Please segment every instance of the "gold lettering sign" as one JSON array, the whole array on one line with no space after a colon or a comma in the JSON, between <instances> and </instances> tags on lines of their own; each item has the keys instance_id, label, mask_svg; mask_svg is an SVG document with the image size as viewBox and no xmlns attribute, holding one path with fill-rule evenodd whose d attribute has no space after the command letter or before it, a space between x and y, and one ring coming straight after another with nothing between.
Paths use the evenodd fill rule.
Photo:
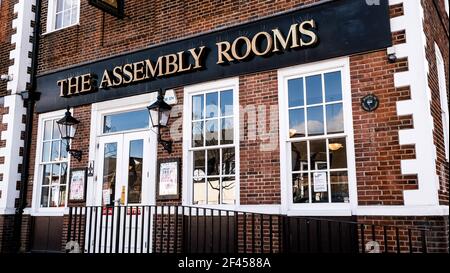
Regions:
<instances>
[{"instance_id":1,"label":"gold lettering sign","mask_svg":"<svg viewBox=\"0 0 450 273\"><path fill-rule=\"evenodd\" d=\"M117 66L109 70L105 69L97 87L96 75L92 74L86 74L63 79L56 81L59 88L61 97L67 97L95 91L99 88L103 89L131 84L146 80L150 80L162 77L168 77L187 72L203 69L204 61L206 54L205 46L199 47L173 53L143 60L132 63L128 63ZM315 31L317 26L313 19L291 25L287 34L283 33L278 28L267 31L262 31L257 33L251 37L243 36L238 37L232 41L221 41L216 43L217 49L217 60L216 64L223 64L235 62L241 62L254 56L266 56L273 53L299 48L312 46L318 43L318 37Z\"/></svg>"}]
</instances>

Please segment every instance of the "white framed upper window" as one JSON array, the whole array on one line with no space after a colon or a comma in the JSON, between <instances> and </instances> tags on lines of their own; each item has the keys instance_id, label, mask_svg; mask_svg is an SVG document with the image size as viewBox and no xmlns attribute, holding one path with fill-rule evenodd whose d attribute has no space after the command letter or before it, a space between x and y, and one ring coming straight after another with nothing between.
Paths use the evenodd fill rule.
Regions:
<instances>
[{"instance_id":1,"label":"white framed upper window","mask_svg":"<svg viewBox=\"0 0 450 273\"><path fill-rule=\"evenodd\" d=\"M449 0L444 0L445 10L447 13L448 16L449 14Z\"/></svg>"},{"instance_id":2,"label":"white framed upper window","mask_svg":"<svg viewBox=\"0 0 450 273\"><path fill-rule=\"evenodd\" d=\"M443 57L439 48L436 43L435 45L436 59L436 63L438 75L438 80L440 97L442 122L444 142L445 150L446 160L449 161L449 136L450 138L449 129L449 115L448 96L446 80L445 66Z\"/></svg>"},{"instance_id":3,"label":"white framed upper window","mask_svg":"<svg viewBox=\"0 0 450 273\"><path fill-rule=\"evenodd\" d=\"M39 115L38 129L36 159L34 176L33 203L32 207L34 212L48 212L63 211L67 203L67 189L70 164L70 159L65 142L62 139L56 121L64 116L65 110L48 113Z\"/></svg>"},{"instance_id":4,"label":"white framed upper window","mask_svg":"<svg viewBox=\"0 0 450 273\"><path fill-rule=\"evenodd\" d=\"M353 129L348 58L332 60L283 69L278 71L280 122L280 138L282 202L289 209L326 207L332 209L348 207L356 196L356 179L354 159Z\"/></svg>"},{"instance_id":5,"label":"white framed upper window","mask_svg":"<svg viewBox=\"0 0 450 273\"><path fill-rule=\"evenodd\" d=\"M49 0L48 10L47 25L47 33L50 32L69 27L75 25L79 23L80 7L80 0Z\"/></svg>"},{"instance_id":6,"label":"white framed upper window","mask_svg":"<svg viewBox=\"0 0 450 273\"><path fill-rule=\"evenodd\" d=\"M184 203L192 205L200 205L204 206L215 205L229 205L233 206L238 204L239 154L239 131L238 78L217 81L209 83L186 87L184 93L185 108L183 126L183 144L185 153L183 159L183 166L186 166L183 176L184 194Z\"/></svg>"}]
</instances>

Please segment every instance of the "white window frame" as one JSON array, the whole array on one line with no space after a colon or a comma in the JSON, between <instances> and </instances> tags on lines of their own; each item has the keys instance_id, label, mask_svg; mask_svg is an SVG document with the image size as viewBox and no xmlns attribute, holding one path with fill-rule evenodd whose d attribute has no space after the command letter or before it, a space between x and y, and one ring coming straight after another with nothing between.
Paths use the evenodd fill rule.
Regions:
<instances>
[{"instance_id":1,"label":"white window frame","mask_svg":"<svg viewBox=\"0 0 450 273\"><path fill-rule=\"evenodd\" d=\"M280 172L281 194L281 211L289 215L340 216L350 216L357 206L357 191L353 128L352 104L349 63L349 58L345 57L297 66L278 70L278 85L280 133ZM292 198L291 154L290 149L291 140L288 134L289 128L288 95L287 89L288 79L302 77L306 75L320 74L331 70L340 70L343 88L342 93L342 99L344 115L344 131L346 136L347 150L347 161L349 197L349 203L318 203L294 204ZM343 134L337 134L337 137Z\"/></svg>"},{"instance_id":2,"label":"white window frame","mask_svg":"<svg viewBox=\"0 0 450 273\"><path fill-rule=\"evenodd\" d=\"M239 181L240 167L240 156L239 148L240 143L239 134L240 130L239 125L239 77L226 79L184 87L183 124L183 184L183 189L182 204L188 206L194 206L210 208L227 209L236 209L240 203L240 185ZM192 138L191 132L192 130L192 114L191 116L192 98L193 95L202 94L215 91L223 91L233 89L233 116L234 128L233 135L234 139L235 155L235 204L214 204L216 205L204 204L194 205L192 201L193 195L192 178L193 180L192 159L192 153L190 146ZM221 144L216 147L221 147Z\"/></svg>"},{"instance_id":3,"label":"white window frame","mask_svg":"<svg viewBox=\"0 0 450 273\"><path fill-rule=\"evenodd\" d=\"M80 17L80 0L71 0L74 1L78 1L78 6L77 4L78 10L78 18L76 22L72 24L56 29L55 25L56 21L56 10L57 0L49 0L48 3L48 9L46 29L46 34L61 30L77 25L79 25Z\"/></svg>"},{"instance_id":4,"label":"white window frame","mask_svg":"<svg viewBox=\"0 0 450 273\"><path fill-rule=\"evenodd\" d=\"M40 114L38 119L37 142L36 148L35 163L34 172L33 187L32 202L31 207L30 214L34 216L61 216L68 213L67 201L68 195L69 177L70 171L71 157L69 153L67 159L67 172L68 176L66 181L66 201L64 207L40 207L41 191L41 187L43 176L43 164L41 164L42 156L43 143L44 125L45 121L52 119L61 118L65 115L66 110L59 110L57 111L41 114ZM69 110L73 113L73 109Z\"/></svg>"},{"instance_id":5,"label":"white window frame","mask_svg":"<svg viewBox=\"0 0 450 273\"><path fill-rule=\"evenodd\" d=\"M444 2L445 12L446 10L447 15L449 15L449 0L443 0Z\"/></svg>"},{"instance_id":6,"label":"white window frame","mask_svg":"<svg viewBox=\"0 0 450 273\"><path fill-rule=\"evenodd\" d=\"M447 89L446 79L445 66L444 59L440 50L437 44L435 44L436 60L436 65L438 76L438 80L440 99L440 106L442 122L443 138L444 138L445 156L448 163L450 158L449 151L449 139L450 135L449 128L449 113Z\"/></svg>"}]
</instances>

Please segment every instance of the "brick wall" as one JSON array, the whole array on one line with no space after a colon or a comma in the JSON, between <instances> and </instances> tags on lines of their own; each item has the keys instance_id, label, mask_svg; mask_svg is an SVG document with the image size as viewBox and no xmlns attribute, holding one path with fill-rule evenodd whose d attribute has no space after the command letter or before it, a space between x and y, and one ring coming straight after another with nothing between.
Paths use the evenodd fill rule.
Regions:
<instances>
[{"instance_id":1,"label":"brick wall","mask_svg":"<svg viewBox=\"0 0 450 273\"><path fill-rule=\"evenodd\" d=\"M17 0L13 0L9 1L2 1L0 5L0 75L4 74L8 74L8 67L14 63L10 58L10 51L15 48L11 43L11 36L15 30L12 29L12 21L17 15L13 14L14 5L16 4ZM0 81L0 97L7 95L7 89L5 81Z\"/></svg>"},{"instance_id":2,"label":"brick wall","mask_svg":"<svg viewBox=\"0 0 450 273\"><path fill-rule=\"evenodd\" d=\"M0 215L0 253L5 253L9 252L12 248L13 247L13 243L12 239L13 237L14 215Z\"/></svg>"},{"instance_id":3,"label":"brick wall","mask_svg":"<svg viewBox=\"0 0 450 273\"><path fill-rule=\"evenodd\" d=\"M240 179L239 183L240 199L240 203L245 205L254 204L280 204L280 158L278 140L279 133L278 110L278 94L277 71L267 71L267 72L245 75L239 77L239 88L240 120Z\"/></svg>"},{"instance_id":4,"label":"brick wall","mask_svg":"<svg viewBox=\"0 0 450 273\"><path fill-rule=\"evenodd\" d=\"M395 227L398 229L400 248L400 253L406 253L410 252L408 236L408 230L411 230L412 239L411 243L413 252L423 252L423 245L424 241L428 252L431 253L449 253L449 216L357 216L358 223L366 224L365 239L365 243L373 240L372 234L371 225L375 225L375 240L381 245L381 251L384 251L384 238L382 226L387 226L387 238L388 252L394 253L397 252L397 240ZM425 230L424 234L422 233L421 229ZM423 241L423 235L427 236ZM360 241L362 233L360 231Z\"/></svg>"},{"instance_id":5,"label":"brick wall","mask_svg":"<svg viewBox=\"0 0 450 273\"><path fill-rule=\"evenodd\" d=\"M439 200L441 205L449 205L449 164L445 157L445 153L443 129L439 86L436 62L435 42L438 45L443 57L445 65L447 94L447 98L449 98L449 35L449 22L447 14L444 7L444 1L422 0L425 15L424 30L427 39L426 50L427 59L429 64L428 85L431 91L431 108L434 124L434 142L436 146L437 157L436 164L436 169L440 184L439 193Z\"/></svg>"}]
</instances>

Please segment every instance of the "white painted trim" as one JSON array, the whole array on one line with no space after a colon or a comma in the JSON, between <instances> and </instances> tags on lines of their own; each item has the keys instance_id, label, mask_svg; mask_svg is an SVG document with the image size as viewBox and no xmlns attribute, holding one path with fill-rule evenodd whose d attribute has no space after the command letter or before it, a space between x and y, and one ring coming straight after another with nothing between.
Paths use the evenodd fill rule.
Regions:
<instances>
[{"instance_id":1,"label":"white painted trim","mask_svg":"<svg viewBox=\"0 0 450 273\"><path fill-rule=\"evenodd\" d=\"M428 85L428 79L429 65L426 58L426 38L423 25L424 15L424 11L420 0L389 0L390 5L402 3L404 8L404 15L391 19L391 32L404 30L406 34L406 43L394 45L395 51L398 58L408 58L409 70L400 72L394 74L394 84L396 88L409 86L411 91L411 99L397 102L397 116L412 115L413 119L414 129L399 130L399 141L400 145L415 145L416 159L406 160L401 160L401 171L403 175L413 174L417 174L418 180L418 190L405 190L403 193L405 206L435 206L439 205L438 194L439 181L436 170L436 149L433 136L434 123L430 108L431 96L431 91Z\"/></svg>"},{"instance_id":2,"label":"white painted trim","mask_svg":"<svg viewBox=\"0 0 450 273\"><path fill-rule=\"evenodd\" d=\"M101 185L101 181L94 179L98 174L97 170L101 161L99 157L101 153L98 152L97 145L99 143L100 137L107 137L111 135L104 135L102 131L103 119L103 115L124 112L145 108L153 102L156 97L156 92L134 96L91 104L91 118L90 131L89 154L89 162L94 162L94 174L92 177L88 177L88 186L86 200L86 205L101 205L101 192L99 195L99 189ZM148 129L137 130L142 131L149 132L150 142L150 151L144 151L144 156L148 153L151 155L148 161L149 179L152 182L148 189L148 202L144 205L155 205L155 199L156 167L157 145L158 145L156 137L157 132L151 127ZM144 194L143 192L142 198L144 198Z\"/></svg>"},{"instance_id":3,"label":"white painted trim","mask_svg":"<svg viewBox=\"0 0 450 273\"><path fill-rule=\"evenodd\" d=\"M435 42L436 66L438 77L438 85L439 91L441 112L442 122L442 126L445 151L445 156L448 163L450 158L449 154L450 152L449 141L450 136L449 127L449 111L446 79L445 66L443 57L438 45Z\"/></svg>"},{"instance_id":4,"label":"white painted trim","mask_svg":"<svg viewBox=\"0 0 450 273\"><path fill-rule=\"evenodd\" d=\"M357 204L357 190L355 160L353 128L352 105L349 60L348 56L319 62L290 67L278 70L278 95L279 109L280 135L279 139L280 143L280 170L281 192L281 204L283 213L292 214L301 214L324 215L328 214L333 215L351 215L351 211ZM350 203L345 204L335 203L303 204L292 204L292 198L291 179L289 163L290 161L289 146L290 142L287 134L289 125L287 108L288 109L286 92L287 88L287 79L291 77L300 77L306 74L322 73L326 70L340 69L341 73L343 90L344 128L347 140L347 152L349 184L349 193Z\"/></svg>"},{"instance_id":5,"label":"white painted trim","mask_svg":"<svg viewBox=\"0 0 450 273\"><path fill-rule=\"evenodd\" d=\"M449 216L449 206L358 206L354 214L362 216Z\"/></svg>"},{"instance_id":6,"label":"white painted trim","mask_svg":"<svg viewBox=\"0 0 450 273\"><path fill-rule=\"evenodd\" d=\"M239 77L230 78L214 81L184 87L183 114L183 152L182 189L182 205L192 206L192 183L190 183L192 170L190 163L191 163L190 159L189 144L191 140L191 96L195 93L204 93L209 91L213 91L229 89L233 90L234 143L235 145L235 175L236 186L235 191L236 205L209 205L208 207L220 209L236 209L240 203L240 185L239 181L240 167L240 143L239 96ZM202 208L205 205L201 205Z\"/></svg>"},{"instance_id":7,"label":"white painted trim","mask_svg":"<svg viewBox=\"0 0 450 273\"><path fill-rule=\"evenodd\" d=\"M58 207L50 208L40 208L41 187L42 175L41 161L43 141L44 121L46 120L58 118L62 118L66 110L58 110L56 111L44 113L39 115L38 119L38 123L36 145L35 163L34 167L33 184L32 196L31 207L29 210L32 215L36 215L45 216L43 215L52 216L56 213L57 214L67 208L65 207L63 208ZM70 165L71 157L68 153L67 168L67 172L70 173ZM66 195L66 205L67 207L67 193ZM71 111L73 114L73 109Z\"/></svg>"},{"instance_id":8,"label":"white painted trim","mask_svg":"<svg viewBox=\"0 0 450 273\"><path fill-rule=\"evenodd\" d=\"M69 213L69 208L67 207L63 208L44 208L37 210L33 208L28 208L24 209L24 215L39 216L61 216L68 215Z\"/></svg>"}]
</instances>

